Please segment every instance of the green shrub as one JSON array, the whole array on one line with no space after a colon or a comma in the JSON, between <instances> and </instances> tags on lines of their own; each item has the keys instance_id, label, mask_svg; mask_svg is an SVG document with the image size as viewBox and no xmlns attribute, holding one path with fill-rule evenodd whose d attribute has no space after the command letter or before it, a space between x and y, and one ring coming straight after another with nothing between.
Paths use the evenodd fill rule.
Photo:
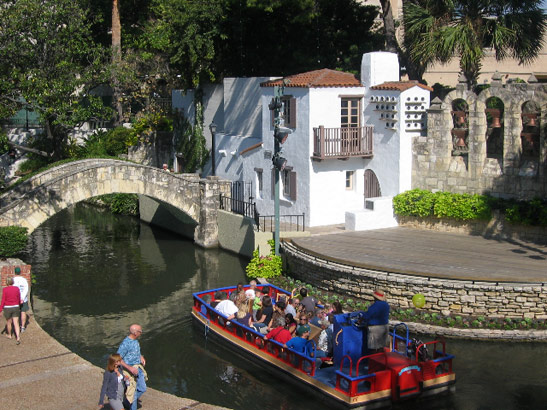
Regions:
<instances>
[{"instance_id":1,"label":"green shrub","mask_svg":"<svg viewBox=\"0 0 547 410\"><path fill-rule=\"evenodd\" d=\"M0 131L0 155L2 155L8 152L9 151L9 147L8 142L9 140L5 132L4 131Z\"/></svg>"},{"instance_id":2,"label":"green shrub","mask_svg":"<svg viewBox=\"0 0 547 410\"><path fill-rule=\"evenodd\" d=\"M253 256L246 268L246 273L249 278L271 278L280 276L282 272L282 262L281 257L275 254L274 246L274 241L271 240L267 242L270 246L270 254L267 256L260 256L258 248L253 252Z\"/></svg>"},{"instance_id":3,"label":"green shrub","mask_svg":"<svg viewBox=\"0 0 547 410\"><path fill-rule=\"evenodd\" d=\"M96 197L97 200L103 203L108 206L111 212L115 214L130 215L134 216L138 215L138 206L139 204L138 199L138 195L134 194L125 194L117 193L115 194L108 194Z\"/></svg>"},{"instance_id":4,"label":"green shrub","mask_svg":"<svg viewBox=\"0 0 547 410\"><path fill-rule=\"evenodd\" d=\"M433 215L434 199L434 194L427 190L413 189L414 190L407 191L395 196L393 199L393 204L394 210L397 215L427 217Z\"/></svg>"},{"instance_id":5,"label":"green shrub","mask_svg":"<svg viewBox=\"0 0 547 410\"><path fill-rule=\"evenodd\" d=\"M487 195L467 194L461 194L445 192L432 193L428 191L419 189L414 189L401 193L393 198L393 206L395 214L403 216L429 217L433 216L437 218L451 218L459 220L489 220L492 216L492 210L498 210L505 215L506 220L511 223L538 226L547 226L547 200L540 198L535 198L530 201L520 201L512 199L495 198Z\"/></svg>"},{"instance_id":6,"label":"green shrub","mask_svg":"<svg viewBox=\"0 0 547 410\"><path fill-rule=\"evenodd\" d=\"M508 203L505 209L505 214L506 220L512 223L528 225L547 226L547 201L539 198L535 198L529 202L521 201L513 201Z\"/></svg>"},{"instance_id":7,"label":"green shrub","mask_svg":"<svg viewBox=\"0 0 547 410\"><path fill-rule=\"evenodd\" d=\"M6 227L0 227L0 256L5 257L11 257L16 255L24 249L27 243L28 236L26 227L14 226L8 226Z\"/></svg>"},{"instance_id":8,"label":"green shrub","mask_svg":"<svg viewBox=\"0 0 547 410\"><path fill-rule=\"evenodd\" d=\"M450 218L462 220L466 220L483 219L487 220L491 218L491 209L486 196L465 194L454 194L446 192L439 192L434 195L434 216L438 218Z\"/></svg>"}]
</instances>

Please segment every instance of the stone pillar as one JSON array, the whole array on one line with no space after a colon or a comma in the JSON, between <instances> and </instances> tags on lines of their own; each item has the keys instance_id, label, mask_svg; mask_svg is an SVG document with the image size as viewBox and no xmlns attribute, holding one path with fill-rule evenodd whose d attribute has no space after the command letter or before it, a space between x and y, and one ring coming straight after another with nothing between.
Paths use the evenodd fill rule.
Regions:
<instances>
[{"instance_id":1,"label":"stone pillar","mask_svg":"<svg viewBox=\"0 0 547 410\"><path fill-rule=\"evenodd\" d=\"M220 204L220 194L228 195L230 187L230 181L222 180L218 177L214 176L209 176L205 179L200 180L200 221L195 230L194 236L194 240L197 245L207 248L218 247L218 224L217 217Z\"/></svg>"}]
</instances>

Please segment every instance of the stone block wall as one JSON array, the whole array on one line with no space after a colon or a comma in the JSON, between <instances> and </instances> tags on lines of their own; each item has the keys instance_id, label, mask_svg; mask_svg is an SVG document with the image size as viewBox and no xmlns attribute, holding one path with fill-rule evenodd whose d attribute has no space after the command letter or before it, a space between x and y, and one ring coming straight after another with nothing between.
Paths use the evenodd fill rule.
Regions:
<instances>
[{"instance_id":1,"label":"stone block wall","mask_svg":"<svg viewBox=\"0 0 547 410\"><path fill-rule=\"evenodd\" d=\"M516 283L508 284L468 281L434 279L370 270L331 262L301 252L289 242L282 242L282 248L285 267L290 276L310 284L320 289L335 292L351 297L372 301L372 291L377 288L383 289L391 306L403 308L412 307L412 297L417 293L422 293L427 301L424 309L446 315L463 315L497 317L547 319L547 283L530 284Z\"/></svg>"},{"instance_id":2,"label":"stone block wall","mask_svg":"<svg viewBox=\"0 0 547 410\"><path fill-rule=\"evenodd\" d=\"M483 194L488 193L494 196L528 199L547 196L547 85L537 83L534 78L529 79L530 83L510 83L502 84L501 77L495 75L490 87L477 94L467 89L467 84L462 82L441 101L438 97L433 100L427 114L428 131L426 136L414 137L413 146L412 187L436 191ZM490 100L495 97L503 102L503 112L501 134L501 154L495 158L487 154L488 136L492 129L489 125L485 111ZM538 154L531 157L524 155L525 148L521 137L526 121L522 116L525 104L533 104L537 109ZM468 106L465 129L469 131L466 138L466 146L463 151L456 150L453 132L456 120L453 116L454 104L462 99Z\"/></svg>"}]
</instances>

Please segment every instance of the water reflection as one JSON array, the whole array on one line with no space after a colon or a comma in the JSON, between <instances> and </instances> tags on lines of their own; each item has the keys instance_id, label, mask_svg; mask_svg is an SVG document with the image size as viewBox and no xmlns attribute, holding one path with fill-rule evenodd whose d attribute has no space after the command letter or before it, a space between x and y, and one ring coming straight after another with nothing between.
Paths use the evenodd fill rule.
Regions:
<instances>
[{"instance_id":1,"label":"water reflection","mask_svg":"<svg viewBox=\"0 0 547 410\"><path fill-rule=\"evenodd\" d=\"M145 330L141 342L152 387L182 396L235 409L327 409L322 401L271 375L258 365L208 341L203 334L192 327L189 314L192 303L191 292L207 288L230 285L244 280L244 268L246 261L232 254L218 250L205 250L164 231L153 229L133 218L114 216L83 205L77 205L54 216L37 229L31 236L24 260L33 265L36 282L33 288L35 314L42 327L66 346L94 364L103 367L108 354L117 349L131 323L140 322ZM394 408L418 410L439 409L452 410L545 409L547 401L547 344L490 343L465 341L448 341L449 351L457 356L454 364L458 379L456 395L402 403Z\"/></svg>"}]
</instances>

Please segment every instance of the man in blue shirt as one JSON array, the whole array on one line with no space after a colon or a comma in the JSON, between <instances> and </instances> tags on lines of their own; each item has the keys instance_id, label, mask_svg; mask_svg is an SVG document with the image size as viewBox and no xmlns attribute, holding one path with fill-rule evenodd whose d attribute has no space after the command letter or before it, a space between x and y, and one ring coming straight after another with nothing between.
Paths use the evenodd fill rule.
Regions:
<instances>
[{"instance_id":1,"label":"man in blue shirt","mask_svg":"<svg viewBox=\"0 0 547 410\"><path fill-rule=\"evenodd\" d=\"M130 327L130 333L122 342L119 347L117 353L122 357L121 365L135 377L136 383L136 387L133 402L132 400L130 410L136 410L137 408L139 398L146 390L145 375L142 369L146 362L144 357L141 354L139 341L137 339L142 335L142 327L137 324L132 324Z\"/></svg>"},{"instance_id":2,"label":"man in blue shirt","mask_svg":"<svg viewBox=\"0 0 547 410\"><path fill-rule=\"evenodd\" d=\"M297 352L312 358L313 349L311 343L308 339L310 334L309 326L303 327L298 328L296 334L298 335L289 340L284 346L285 347L293 349Z\"/></svg>"},{"instance_id":3,"label":"man in blue shirt","mask_svg":"<svg viewBox=\"0 0 547 410\"><path fill-rule=\"evenodd\" d=\"M363 317L368 326L368 334L367 339L369 354L383 350L384 346L389 345L389 315L390 309L389 305L385 300L385 293L380 290L374 290L373 295L375 300L365 313Z\"/></svg>"}]
</instances>

